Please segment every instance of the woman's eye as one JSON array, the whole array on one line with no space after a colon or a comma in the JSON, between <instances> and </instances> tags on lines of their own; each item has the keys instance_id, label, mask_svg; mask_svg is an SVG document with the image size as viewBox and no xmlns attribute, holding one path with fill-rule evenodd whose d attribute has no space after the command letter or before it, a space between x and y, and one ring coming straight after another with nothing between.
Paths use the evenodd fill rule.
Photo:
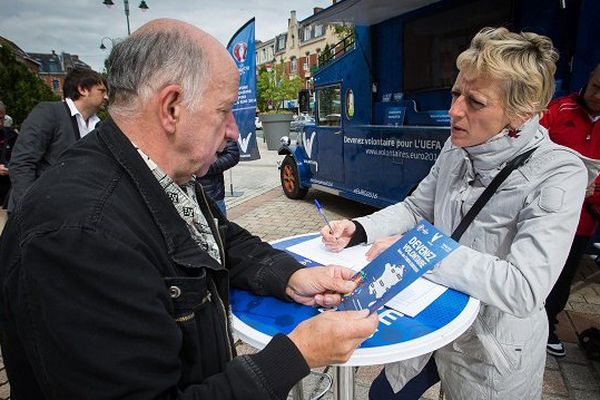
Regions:
<instances>
[{"instance_id":1,"label":"woman's eye","mask_svg":"<svg viewBox=\"0 0 600 400\"><path fill-rule=\"evenodd\" d=\"M473 107L479 109L484 107L485 105L485 104L473 98L470 98L469 101Z\"/></svg>"}]
</instances>

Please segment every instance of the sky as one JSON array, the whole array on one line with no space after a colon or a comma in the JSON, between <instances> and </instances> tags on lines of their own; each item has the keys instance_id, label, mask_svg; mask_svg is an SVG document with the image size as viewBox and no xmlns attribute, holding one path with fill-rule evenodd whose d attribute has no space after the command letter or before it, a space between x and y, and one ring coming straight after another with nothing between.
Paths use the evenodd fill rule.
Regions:
<instances>
[{"instance_id":1,"label":"sky","mask_svg":"<svg viewBox=\"0 0 600 400\"><path fill-rule=\"evenodd\" d=\"M0 0L0 35L12 41L25 51L36 53L64 52L78 55L95 70L101 71L111 45L111 40L127 37L127 26L123 0L112 0L116 4L110 9L103 5L101 0ZM149 10L142 12L138 7L141 0L129 0L131 32L152 19L167 17L179 19L192 24L210 33L225 45L238 28L252 17L256 17L256 39L266 41L287 30L287 20L290 15L290 10L296 10L296 17L300 21L313 14L313 7L327 7L332 4L332 0L296 0L292 1L270 0L229 0L225 1L191 0L146 0ZM99 47L102 40L108 49L103 51Z\"/></svg>"}]
</instances>

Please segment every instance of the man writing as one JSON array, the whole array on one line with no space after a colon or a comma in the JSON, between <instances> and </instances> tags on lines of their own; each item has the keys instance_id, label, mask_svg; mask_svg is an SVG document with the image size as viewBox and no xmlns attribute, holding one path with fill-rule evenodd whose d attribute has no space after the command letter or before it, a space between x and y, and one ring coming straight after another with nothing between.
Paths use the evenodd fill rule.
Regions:
<instances>
[{"instance_id":1,"label":"man writing","mask_svg":"<svg viewBox=\"0 0 600 400\"><path fill-rule=\"evenodd\" d=\"M91 69L77 68L70 71L66 76L63 87L65 102L42 102L34 108L23 123L18 139L13 149L10 167L12 190L9 201L8 211L12 211L25 192L38 177L44 173L47 168L55 163L64 150L94 129L99 119L96 114L106 100L106 88L101 76Z\"/></svg>"},{"instance_id":2,"label":"man writing","mask_svg":"<svg viewBox=\"0 0 600 400\"><path fill-rule=\"evenodd\" d=\"M314 367L346 361L357 346L377 328L377 316L354 312L325 312L300 324L288 336L278 335L258 354L235 357L228 317L230 285L309 305L334 305L340 301L340 294L352 290L351 271L337 266L304 268L285 253L275 249L223 217L196 186L193 174L203 175L229 140L236 141L238 134L231 108L237 97L239 73L227 51L211 36L190 25L174 20L157 20L147 24L113 48L109 61L110 117L95 132L71 147L28 193L9 220L0 245L0 325L4 360L14 398L81 399L285 399L291 387Z\"/></svg>"}]
</instances>

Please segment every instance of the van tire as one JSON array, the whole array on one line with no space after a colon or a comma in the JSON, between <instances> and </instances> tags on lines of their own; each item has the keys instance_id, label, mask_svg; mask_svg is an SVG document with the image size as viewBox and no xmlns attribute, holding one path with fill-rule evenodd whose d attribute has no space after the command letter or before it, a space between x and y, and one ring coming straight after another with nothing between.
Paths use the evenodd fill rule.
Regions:
<instances>
[{"instance_id":1,"label":"van tire","mask_svg":"<svg viewBox=\"0 0 600 400\"><path fill-rule=\"evenodd\" d=\"M283 191L288 198L293 199L301 199L305 197L309 189L300 186L300 183L298 169L294 158L287 154L282 163L280 171L280 178Z\"/></svg>"}]
</instances>

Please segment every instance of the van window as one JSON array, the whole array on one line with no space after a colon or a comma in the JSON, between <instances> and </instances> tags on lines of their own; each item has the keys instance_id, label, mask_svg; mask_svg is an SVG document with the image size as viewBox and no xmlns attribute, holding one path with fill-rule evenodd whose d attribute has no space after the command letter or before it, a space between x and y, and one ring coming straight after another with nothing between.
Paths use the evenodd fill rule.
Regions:
<instances>
[{"instance_id":1,"label":"van window","mask_svg":"<svg viewBox=\"0 0 600 400\"><path fill-rule=\"evenodd\" d=\"M318 105L317 113L318 117L317 124L320 126L326 126L339 127L341 124L341 92L340 85L335 85L317 89Z\"/></svg>"}]
</instances>

